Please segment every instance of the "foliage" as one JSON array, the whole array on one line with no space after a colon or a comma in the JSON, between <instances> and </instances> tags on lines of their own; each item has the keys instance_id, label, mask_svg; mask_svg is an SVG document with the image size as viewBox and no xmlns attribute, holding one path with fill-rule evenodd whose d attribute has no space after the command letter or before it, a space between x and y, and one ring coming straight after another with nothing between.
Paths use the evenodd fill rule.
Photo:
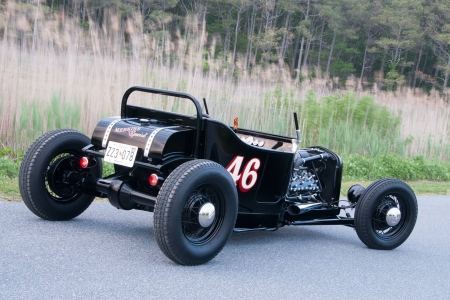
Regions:
<instances>
[{"instance_id":1,"label":"foliage","mask_svg":"<svg viewBox=\"0 0 450 300\"><path fill-rule=\"evenodd\" d=\"M304 145L323 145L332 149L343 155L352 153L360 155L374 157L383 153L396 152L400 153L403 147L403 142L400 137L400 127L401 119L390 112L384 107L374 102L373 98L366 96L358 100L353 93L348 92L342 96L338 94L326 97L321 100L316 100L315 96L311 91L305 102L300 108L302 121L304 125L303 132L305 138Z\"/></svg>"},{"instance_id":2,"label":"foliage","mask_svg":"<svg viewBox=\"0 0 450 300\"><path fill-rule=\"evenodd\" d=\"M143 0L112 1L102 0L33 1L11 1L0 7L0 36L24 45L28 44L35 48L35 39L43 37L57 48L65 48L60 38L61 33L54 32L54 38L41 28L44 20L51 20L55 30L68 28L68 24L57 23L70 16L89 38L98 34L91 32L100 28L105 38L114 42L113 50L135 55L140 51L145 57L155 55L155 51L142 51L142 45L136 42L141 38L147 42L153 38L159 40L147 43L147 47L159 46L164 52L163 56L173 57L176 53L187 51L198 52L202 50L186 47L183 39L202 40L202 49L213 49L213 54L209 61L201 60L197 63L205 70L214 69L213 60L219 65L224 63L224 70L237 77L251 75L256 66L276 65L280 69L287 69L297 83L300 77L311 78L311 74L300 74L316 69L326 70L324 76L346 78L353 74L357 78L367 78L367 82L376 82L378 87L389 90L394 90L402 86L445 89L449 86L450 63L449 54L450 10L447 1L429 0L277 0L271 1L249 0L215 0L211 1ZM87 51L94 51L100 47L92 39L81 46Z\"/></svg>"},{"instance_id":3,"label":"foliage","mask_svg":"<svg viewBox=\"0 0 450 300\"><path fill-rule=\"evenodd\" d=\"M1 157L0 155L0 176L5 176L11 178L17 177L19 172L19 164L17 160L12 158L11 157L6 155L2 155Z\"/></svg>"},{"instance_id":4,"label":"foliage","mask_svg":"<svg viewBox=\"0 0 450 300\"><path fill-rule=\"evenodd\" d=\"M421 180L417 181L408 181L406 182L413 190L416 195L450 195L450 187L449 182L441 181L434 181ZM360 184L365 187L367 187L373 182L371 181L352 180L348 181L346 180L342 182L341 191L341 197L346 197L349 188L355 184Z\"/></svg>"},{"instance_id":5,"label":"foliage","mask_svg":"<svg viewBox=\"0 0 450 300\"><path fill-rule=\"evenodd\" d=\"M445 181L450 181L450 164L448 163L425 159L423 157L419 156L412 158L408 158L393 154L386 154L371 158L353 155L346 156L344 159L344 177L347 179L374 180L379 178L390 177L406 180L422 180Z\"/></svg>"},{"instance_id":6,"label":"foliage","mask_svg":"<svg viewBox=\"0 0 450 300\"><path fill-rule=\"evenodd\" d=\"M0 176L2 176L12 178L17 177L19 171L20 163L21 160L23 156L23 152L16 152L12 149L8 147L0 147Z\"/></svg>"},{"instance_id":7,"label":"foliage","mask_svg":"<svg viewBox=\"0 0 450 300\"><path fill-rule=\"evenodd\" d=\"M450 180L450 163L439 162L431 160L427 160L422 157L407 158L392 154L388 154L377 157L365 157L354 155L343 156L344 166L344 172L343 185L341 191L341 195L345 196L349 187L357 182L367 186L373 181L380 178L387 177L398 178L409 182L416 194L450 194L450 188L448 183ZM20 200L18 185L18 175L23 153L14 153L12 149L4 147L0 149L0 197L10 200ZM114 172L114 168L112 164L103 162L103 175L106 176Z\"/></svg>"},{"instance_id":8,"label":"foliage","mask_svg":"<svg viewBox=\"0 0 450 300\"><path fill-rule=\"evenodd\" d=\"M34 101L29 104L22 100L21 107L21 111L19 119L15 125L17 129L17 139L28 140L33 140L45 132L49 131L50 129L67 128L73 128L77 125L76 127L82 129L79 125L80 113L80 106L79 102L67 103L62 101L54 94L48 104L44 106L38 101Z\"/></svg>"}]
</instances>

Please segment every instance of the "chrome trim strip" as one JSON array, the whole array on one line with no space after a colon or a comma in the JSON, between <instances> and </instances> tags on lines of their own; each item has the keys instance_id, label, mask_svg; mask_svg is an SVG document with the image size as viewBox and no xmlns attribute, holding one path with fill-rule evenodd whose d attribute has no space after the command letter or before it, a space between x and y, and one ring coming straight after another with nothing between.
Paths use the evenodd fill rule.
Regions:
<instances>
[{"instance_id":1,"label":"chrome trim strip","mask_svg":"<svg viewBox=\"0 0 450 300\"><path fill-rule=\"evenodd\" d=\"M119 119L112 121L109 125L105 131L104 137L102 143L102 148L106 148L108 139L111 131L114 125L119 122L123 120L122 119Z\"/></svg>"},{"instance_id":2,"label":"chrome trim strip","mask_svg":"<svg viewBox=\"0 0 450 300\"><path fill-rule=\"evenodd\" d=\"M149 137L144 150L144 157L148 158L148 155L151 148L151 146L156 135L161 131L165 129L169 129L178 127L180 126L169 126L171 127L166 127L158 128L153 131Z\"/></svg>"}]
</instances>

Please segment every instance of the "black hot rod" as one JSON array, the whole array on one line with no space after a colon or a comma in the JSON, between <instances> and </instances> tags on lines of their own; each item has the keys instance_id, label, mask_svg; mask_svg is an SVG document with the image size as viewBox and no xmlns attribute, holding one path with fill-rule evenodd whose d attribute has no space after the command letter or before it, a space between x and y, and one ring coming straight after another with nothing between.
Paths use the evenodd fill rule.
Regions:
<instances>
[{"instance_id":1,"label":"black hot rod","mask_svg":"<svg viewBox=\"0 0 450 300\"><path fill-rule=\"evenodd\" d=\"M345 201L339 200L343 165L340 156L323 147L298 148L300 137L296 113L294 117L297 137L293 138L240 128L238 118L231 127L210 117L204 101L205 113L196 97L186 93L136 86L126 90L121 103L121 116L105 118L98 123L90 139L76 130L58 129L44 134L35 141L27 151L20 168L19 185L22 198L29 209L38 216L47 220L69 220L81 214L97 196L107 198L112 205L123 210L139 209L154 213L154 231L159 247L168 258L179 264L194 265L208 262L221 251L233 231L238 232L261 230L271 231L287 225L343 225L354 227L361 241L372 249L393 249L402 244L413 230L419 209L415 195L409 186L401 181L387 178L376 181L366 188L359 185L352 186ZM190 100L196 108L196 115L182 114L127 103L129 96L135 91L156 94ZM114 174L102 177L102 161L114 163ZM355 210L352 217L346 209Z\"/></svg>"}]
</instances>

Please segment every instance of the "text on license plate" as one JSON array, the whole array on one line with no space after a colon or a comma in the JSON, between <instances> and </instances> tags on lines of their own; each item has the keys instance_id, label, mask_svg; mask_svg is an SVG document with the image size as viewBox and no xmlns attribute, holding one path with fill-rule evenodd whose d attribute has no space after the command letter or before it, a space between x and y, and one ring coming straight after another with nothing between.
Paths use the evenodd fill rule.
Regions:
<instances>
[{"instance_id":1,"label":"text on license plate","mask_svg":"<svg viewBox=\"0 0 450 300\"><path fill-rule=\"evenodd\" d=\"M107 148L105 152L104 161L129 167L133 167L137 152L138 147L120 143L110 141Z\"/></svg>"}]
</instances>

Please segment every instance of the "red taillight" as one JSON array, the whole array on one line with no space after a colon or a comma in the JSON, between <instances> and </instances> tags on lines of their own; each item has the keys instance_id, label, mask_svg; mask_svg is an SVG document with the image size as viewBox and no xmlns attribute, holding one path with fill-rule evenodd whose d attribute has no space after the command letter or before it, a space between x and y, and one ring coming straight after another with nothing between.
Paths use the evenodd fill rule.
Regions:
<instances>
[{"instance_id":1,"label":"red taillight","mask_svg":"<svg viewBox=\"0 0 450 300\"><path fill-rule=\"evenodd\" d=\"M158 176L155 174L151 174L149 178L149 182L151 186L156 186L158 182Z\"/></svg>"},{"instance_id":2,"label":"red taillight","mask_svg":"<svg viewBox=\"0 0 450 300\"><path fill-rule=\"evenodd\" d=\"M87 168L89 164L89 159L86 157L82 157L80 160L80 164L81 168Z\"/></svg>"}]
</instances>

